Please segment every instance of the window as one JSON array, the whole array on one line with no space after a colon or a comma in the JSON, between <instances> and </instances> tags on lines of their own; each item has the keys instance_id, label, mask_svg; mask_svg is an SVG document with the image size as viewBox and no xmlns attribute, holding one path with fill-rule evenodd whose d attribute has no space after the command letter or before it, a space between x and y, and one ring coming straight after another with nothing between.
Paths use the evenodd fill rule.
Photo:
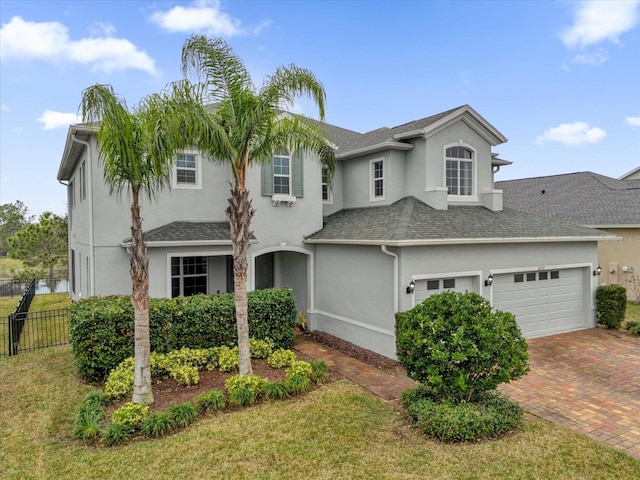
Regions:
<instances>
[{"instance_id":1,"label":"window","mask_svg":"<svg viewBox=\"0 0 640 480\"><path fill-rule=\"evenodd\" d=\"M446 149L446 184L449 195L466 196L471 196L473 193L473 152L467 148L458 146L452 147Z\"/></svg>"},{"instance_id":2,"label":"window","mask_svg":"<svg viewBox=\"0 0 640 480\"><path fill-rule=\"evenodd\" d=\"M515 274L514 277L514 282L516 283L520 283L524 281L524 274Z\"/></svg>"},{"instance_id":3,"label":"window","mask_svg":"<svg viewBox=\"0 0 640 480\"><path fill-rule=\"evenodd\" d=\"M536 273L534 272L530 273L528 273L526 274L526 278L528 282L531 281L535 281L536 279Z\"/></svg>"},{"instance_id":4,"label":"window","mask_svg":"<svg viewBox=\"0 0 640 480\"><path fill-rule=\"evenodd\" d=\"M279 155L273 156L273 193L275 194L290 195L291 189L291 160L289 156Z\"/></svg>"},{"instance_id":5,"label":"window","mask_svg":"<svg viewBox=\"0 0 640 480\"><path fill-rule=\"evenodd\" d=\"M331 203L331 198L329 178L328 170L326 167L322 167L322 200L326 203Z\"/></svg>"},{"instance_id":6,"label":"window","mask_svg":"<svg viewBox=\"0 0 640 480\"><path fill-rule=\"evenodd\" d=\"M207 257L201 256L195 256L191 257L171 257L171 291L172 297L183 296L188 296L200 293L207 293Z\"/></svg>"},{"instance_id":7,"label":"window","mask_svg":"<svg viewBox=\"0 0 640 480\"><path fill-rule=\"evenodd\" d=\"M559 279L559 271L551 271L550 274L550 278L553 279Z\"/></svg>"},{"instance_id":8,"label":"window","mask_svg":"<svg viewBox=\"0 0 640 480\"><path fill-rule=\"evenodd\" d=\"M302 155L296 153L292 155L282 154L274 155L272 163L262 164L261 181L261 192L263 196L285 195L285 196L303 198L303 160Z\"/></svg>"},{"instance_id":9,"label":"window","mask_svg":"<svg viewBox=\"0 0 640 480\"><path fill-rule=\"evenodd\" d=\"M370 200L384 200L384 159L377 159L370 162L370 175L371 181Z\"/></svg>"},{"instance_id":10,"label":"window","mask_svg":"<svg viewBox=\"0 0 640 480\"><path fill-rule=\"evenodd\" d=\"M76 292L76 271L75 266L76 258L75 253L76 253L74 249L70 249L70 256L69 256L71 263L70 267L71 279L71 292L75 294Z\"/></svg>"},{"instance_id":11,"label":"window","mask_svg":"<svg viewBox=\"0 0 640 480\"><path fill-rule=\"evenodd\" d=\"M455 288L455 279L444 279L443 282L443 288L446 289L451 289Z\"/></svg>"},{"instance_id":12,"label":"window","mask_svg":"<svg viewBox=\"0 0 640 480\"><path fill-rule=\"evenodd\" d=\"M548 272L544 271L543 272L539 272L538 278L540 279L538 280L547 280L548 278Z\"/></svg>"},{"instance_id":13,"label":"window","mask_svg":"<svg viewBox=\"0 0 640 480\"><path fill-rule=\"evenodd\" d=\"M441 287L439 287L440 283L439 280L428 280L427 283L427 290L437 290Z\"/></svg>"},{"instance_id":14,"label":"window","mask_svg":"<svg viewBox=\"0 0 640 480\"><path fill-rule=\"evenodd\" d=\"M85 161L83 161L80 168L80 201L82 201L86 199L86 170Z\"/></svg>"},{"instance_id":15,"label":"window","mask_svg":"<svg viewBox=\"0 0 640 480\"><path fill-rule=\"evenodd\" d=\"M195 185L197 181L197 171L195 155L189 154L182 154L177 157L176 164L176 184L191 184Z\"/></svg>"},{"instance_id":16,"label":"window","mask_svg":"<svg viewBox=\"0 0 640 480\"><path fill-rule=\"evenodd\" d=\"M177 155L172 174L172 187L179 189L201 189L202 182L201 161L199 155L192 153L182 153Z\"/></svg>"}]
</instances>

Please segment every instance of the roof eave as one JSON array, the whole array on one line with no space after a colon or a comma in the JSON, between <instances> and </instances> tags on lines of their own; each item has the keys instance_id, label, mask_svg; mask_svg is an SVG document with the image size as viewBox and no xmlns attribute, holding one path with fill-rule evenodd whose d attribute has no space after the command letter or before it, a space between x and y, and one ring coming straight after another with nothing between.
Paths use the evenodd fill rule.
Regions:
<instances>
[{"instance_id":1,"label":"roof eave","mask_svg":"<svg viewBox=\"0 0 640 480\"><path fill-rule=\"evenodd\" d=\"M304 240L305 243L316 244L370 245L380 246L384 245L398 247L449 245L486 244L527 243L579 242L596 241L607 239L615 239L615 236L569 236L567 237L532 237L510 238L495 237L493 238L465 238L443 239L425 239L403 240L381 240L349 239L312 239L308 238Z\"/></svg>"},{"instance_id":2,"label":"roof eave","mask_svg":"<svg viewBox=\"0 0 640 480\"><path fill-rule=\"evenodd\" d=\"M382 151L387 150L398 150L407 151L414 148L413 144L394 141L385 141L385 142L342 153L336 154L336 158L341 159L349 158Z\"/></svg>"},{"instance_id":3,"label":"roof eave","mask_svg":"<svg viewBox=\"0 0 640 480\"><path fill-rule=\"evenodd\" d=\"M89 136L97 131L96 127L92 127L87 125L81 125L78 124L74 125L70 125L68 131L62 158L57 175L57 179L60 181L65 181L69 180L74 169L76 158L72 154L77 143L74 139L74 135L83 134Z\"/></svg>"},{"instance_id":4,"label":"roof eave","mask_svg":"<svg viewBox=\"0 0 640 480\"><path fill-rule=\"evenodd\" d=\"M150 241L146 242L147 248L176 247L183 247L206 246L229 246L232 244L230 239L228 240L198 240L186 241L182 240L172 241ZM127 248L131 247L131 242L122 242L118 245L123 248ZM250 240L249 244L257 244L258 240Z\"/></svg>"}]
</instances>

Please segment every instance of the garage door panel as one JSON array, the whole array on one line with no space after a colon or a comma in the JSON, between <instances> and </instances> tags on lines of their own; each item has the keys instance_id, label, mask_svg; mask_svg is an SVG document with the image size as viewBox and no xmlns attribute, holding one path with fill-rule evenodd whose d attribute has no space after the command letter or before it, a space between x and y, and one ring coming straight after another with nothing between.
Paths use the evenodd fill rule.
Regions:
<instances>
[{"instance_id":1,"label":"garage door panel","mask_svg":"<svg viewBox=\"0 0 640 480\"><path fill-rule=\"evenodd\" d=\"M525 337L540 336L578 329L584 327L583 296L583 287L584 277L582 269L553 270L555 278L551 278L551 271L546 272L525 272L513 274L503 274L495 275L493 290L493 304L496 309L513 312Z\"/></svg>"}]
</instances>

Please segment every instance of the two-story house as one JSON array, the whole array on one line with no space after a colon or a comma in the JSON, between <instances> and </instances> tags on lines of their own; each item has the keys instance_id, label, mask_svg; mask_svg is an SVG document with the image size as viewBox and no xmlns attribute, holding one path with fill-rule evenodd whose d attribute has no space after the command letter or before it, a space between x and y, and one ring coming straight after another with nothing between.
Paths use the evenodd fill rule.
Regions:
<instances>
[{"instance_id":1,"label":"two-story house","mask_svg":"<svg viewBox=\"0 0 640 480\"><path fill-rule=\"evenodd\" d=\"M248 289L287 286L293 288L298 310L306 312L308 326L337 336L390 357L395 357L394 313L407 310L431 294L445 290L474 291L488 298L496 308L514 312L525 335L529 338L595 326L593 298L597 260L597 240L607 235L599 231L502 208L502 191L494 189L493 173L510 162L499 159L491 150L507 139L467 104L424 119L363 134L327 124L322 125L337 150L338 165L331 185L318 165L303 152L274 155L272 165L251 169L247 180L256 213L252 225L254 239L249 250ZM172 175L172 189L153 203L142 206L150 266L150 295L160 297L232 291L231 247L224 213L231 175L227 167L209 161L195 149L177 156ZM128 241L130 224L128 200L110 198L103 182L94 133L84 125L71 125L57 178L68 187L71 290L73 298L130 292Z\"/></svg>"}]
</instances>

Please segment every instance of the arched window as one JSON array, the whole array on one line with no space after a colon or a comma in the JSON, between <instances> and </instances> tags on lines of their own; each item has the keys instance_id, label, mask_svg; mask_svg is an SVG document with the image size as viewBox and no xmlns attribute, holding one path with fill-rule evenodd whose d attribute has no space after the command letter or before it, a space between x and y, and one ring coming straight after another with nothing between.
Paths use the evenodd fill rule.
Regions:
<instances>
[{"instance_id":1,"label":"arched window","mask_svg":"<svg viewBox=\"0 0 640 480\"><path fill-rule=\"evenodd\" d=\"M465 147L458 146L446 148L446 183L449 195L469 196L473 195L473 151Z\"/></svg>"}]
</instances>

